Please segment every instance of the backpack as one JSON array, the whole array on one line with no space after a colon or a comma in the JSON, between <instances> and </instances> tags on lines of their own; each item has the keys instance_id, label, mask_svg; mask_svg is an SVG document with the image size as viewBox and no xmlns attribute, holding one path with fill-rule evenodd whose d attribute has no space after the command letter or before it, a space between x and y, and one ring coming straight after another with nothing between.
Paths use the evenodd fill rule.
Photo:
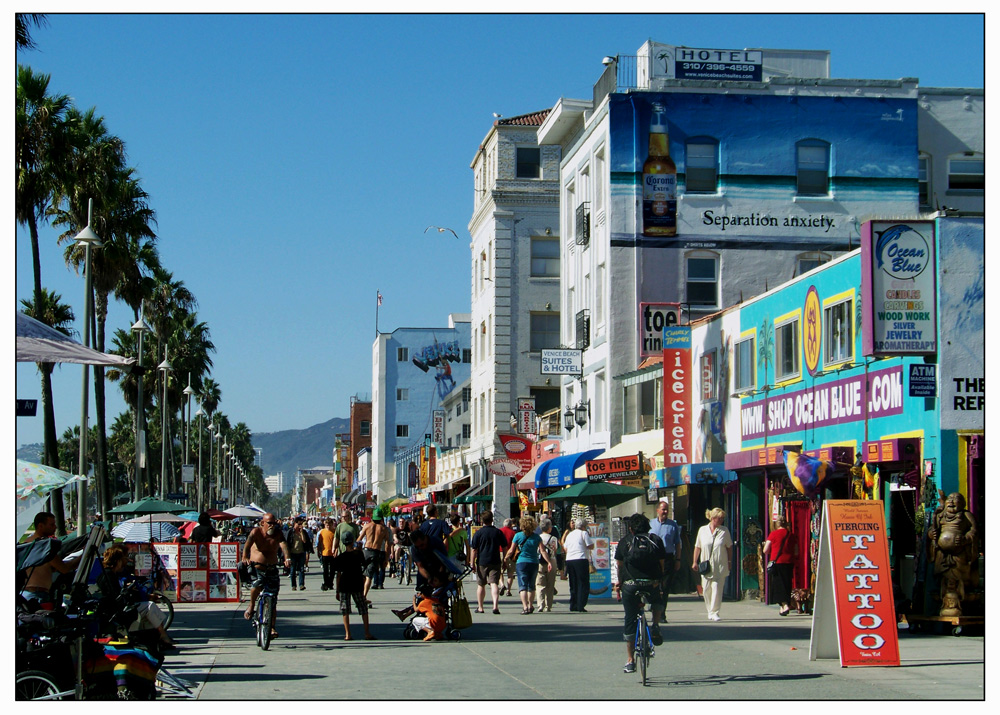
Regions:
<instances>
[{"instance_id":1,"label":"backpack","mask_svg":"<svg viewBox=\"0 0 1000 715\"><path fill-rule=\"evenodd\" d=\"M625 562L631 569L646 574L653 574L660 571L659 562L660 558L657 553L656 545L648 534L634 534L628 551L625 557Z\"/></svg>"}]
</instances>

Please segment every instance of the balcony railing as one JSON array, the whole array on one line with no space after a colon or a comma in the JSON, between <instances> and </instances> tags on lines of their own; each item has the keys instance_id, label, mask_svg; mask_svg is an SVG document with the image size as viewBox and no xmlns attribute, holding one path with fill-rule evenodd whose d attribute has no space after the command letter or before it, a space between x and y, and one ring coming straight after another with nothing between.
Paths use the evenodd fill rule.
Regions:
<instances>
[{"instance_id":1,"label":"balcony railing","mask_svg":"<svg viewBox=\"0 0 1000 715\"><path fill-rule=\"evenodd\" d=\"M589 202L585 201L578 205L575 214L575 241L577 245L588 246L590 241L591 216Z\"/></svg>"},{"instance_id":2,"label":"balcony railing","mask_svg":"<svg viewBox=\"0 0 1000 715\"><path fill-rule=\"evenodd\" d=\"M580 310L576 315L576 349L584 350L588 348L590 344L590 313L589 309Z\"/></svg>"}]
</instances>

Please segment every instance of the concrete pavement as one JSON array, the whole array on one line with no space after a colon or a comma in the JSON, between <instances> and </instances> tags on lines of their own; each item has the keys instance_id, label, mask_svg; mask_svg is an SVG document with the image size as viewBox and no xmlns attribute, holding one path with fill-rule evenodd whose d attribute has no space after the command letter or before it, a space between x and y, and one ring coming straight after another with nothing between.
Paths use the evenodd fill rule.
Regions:
<instances>
[{"instance_id":1,"label":"concrete pavement","mask_svg":"<svg viewBox=\"0 0 1000 715\"><path fill-rule=\"evenodd\" d=\"M671 596L663 642L650 665L650 686L643 688L637 676L623 674L622 607L615 601L591 600L586 614L568 612L568 583L561 580L553 612L521 615L518 598L501 597L501 614L473 614L475 622L459 642L426 643L402 640L403 626L389 610L409 603L413 589L388 581L385 590L372 590L370 619L377 641L363 641L360 617L351 616L354 641L344 642L342 621L333 592L320 591L321 577L316 568L306 577L307 591L292 591L284 578L279 601L278 637L266 653L256 646L251 628L241 616L246 604L180 604L171 633L182 648L165 661L170 671L194 684L197 697L204 700L351 700L475 699L480 700L622 700L645 699L694 700L779 700L790 699L901 700L984 699L984 637L900 633L900 668L841 668L836 660L808 661L811 616L793 614L785 618L758 602L723 602L721 622L708 622L702 600L695 595ZM474 578L465 585L472 608L476 608Z\"/></svg>"}]
</instances>

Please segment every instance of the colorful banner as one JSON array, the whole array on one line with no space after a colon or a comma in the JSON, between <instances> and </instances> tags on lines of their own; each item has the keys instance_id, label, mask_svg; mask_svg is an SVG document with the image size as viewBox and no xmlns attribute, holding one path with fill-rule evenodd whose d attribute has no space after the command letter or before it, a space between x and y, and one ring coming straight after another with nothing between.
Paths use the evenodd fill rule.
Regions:
<instances>
[{"instance_id":1,"label":"colorful banner","mask_svg":"<svg viewBox=\"0 0 1000 715\"><path fill-rule=\"evenodd\" d=\"M527 473L530 469L532 465L532 454L531 443L522 437L514 435L501 434L498 435L507 458L516 462L520 465L520 469L519 476Z\"/></svg>"},{"instance_id":2,"label":"colorful banner","mask_svg":"<svg viewBox=\"0 0 1000 715\"><path fill-rule=\"evenodd\" d=\"M901 414L903 410L903 393L902 366L868 372L867 376L863 373L842 379L827 382L754 401L743 401L741 408L741 434L744 441L798 432L807 427L813 428Z\"/></svg>"},{"instance_id":3,"label":"colorful banner","mask_svg":"<svg viewBox=\"0 0 1000 715\"><path fill-rule=\"evenodd\" d=\"M162 582L158 588L174 602L199 602L238 601L240 597L240 585L236 569L238 560L240 544L233 542L192 544L155 543L151 544L128 544L129 549L134 555L135 573L140 576L148 575L152 569L152 558L158 558L162 566Z\"/></svg>"},{"instance_id":4,"label":"colorful banner","mask_svg":"<svg viewBox=\"0 0 1000 715\"><path fill-rule=\"evenodd\" d=\"M668 326L663 329L663 370L664 451L663 456L665 466L690 463L691 459L693 440L691 394L692 389L691 332L690 326Z\"/></svg>"},{"instance_id":5,"label":"colorful banner","mask_svg":"<svg viewBox=\"0 0 1000 715\"><path fill-rule=\"evenodd\" d=\"M935 234L934 221L910 221L904 223L873 221L862 226L862 353L867 356L912 355L927 355L937 353L937 328Z\"/></svg>"}]
</instances>

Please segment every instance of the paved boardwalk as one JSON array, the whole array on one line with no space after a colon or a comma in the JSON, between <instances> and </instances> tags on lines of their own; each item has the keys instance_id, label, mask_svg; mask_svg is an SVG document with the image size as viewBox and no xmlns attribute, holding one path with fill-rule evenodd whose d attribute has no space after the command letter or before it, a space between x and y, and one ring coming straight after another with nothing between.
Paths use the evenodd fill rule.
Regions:
<instances>
[{"instance_id":1,"label":"paved boardwalk","mask_svg":"<svg viewBox=\"0 0 1000 715\"><path fill-rule=\"evenodd\" d=\"M634 699L723 700L838 699L889 700L984 699L984 637L900 633L901 668L840 668L838 660L809 661L810 616L777 617L776 609L756 602L724 602L721 622L708 622L700 597L672 595L663 642L650 665L650 687L642 688L637 676L621 672L626 656L621 638L622 610L618 602L591 600L586 614L568 612L568 582L561 582L553 613L521 615L518 600L501 597L501 614L474 614L475 622L460 642L427 643L402 640L403 625L389 612L408 603L412 590L393 582L369 595L376 607L369 613L376 641L363 641L359 617L351 618L355 641L344 642L341 618L333 592L322 592L315 568L307 577L307 591L292 591L284 579L279 600L279 637L266 653L256 647L251 629L241 616L245 604L184 604L177 607L177 621L170 631L182 648L165 663L171 671L194 684L197 697L204 700L289 699L425 700L430 699L521 700L630 700ZM466 589L474 604L474 580Z\"/></svg>"}]
</instances>

